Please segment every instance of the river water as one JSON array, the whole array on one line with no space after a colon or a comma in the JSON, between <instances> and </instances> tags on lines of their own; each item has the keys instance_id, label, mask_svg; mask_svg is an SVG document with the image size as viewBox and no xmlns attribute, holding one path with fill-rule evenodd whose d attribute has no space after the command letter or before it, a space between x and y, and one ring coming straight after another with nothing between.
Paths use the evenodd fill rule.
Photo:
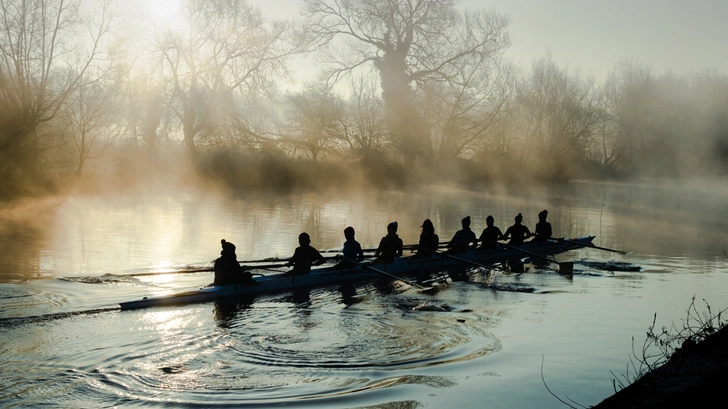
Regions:
<instances>
[{"instance_id":1,"label":"river water","mask_svg":"<svg viewBox=\"0 0 728 409\"><path fill-rule=\"evenodd\" d=\"M633 341L639 350L655 313L659 327L679 323L694 296L700 310L708 303L714 312L727 307L728 251L728 183L716 180L695 182L648 181L637 184L578 183L551 189L518 188L481 192L436 188L412 192L371 192L355 194L220 197L197 192L63 198L0 208L0 406L99 407L210 407L415 408L421 407L534 408L564 407L546 388L565 400L592 406L614 392L612 378L626 373ZM319 250L341 248L344 227L353 226L363 247L374 247L394 219L405 243L416 243L422 220L431 218L442 241L449 240L468 214L478 235L490 213L503 231L520 211L527 226L534 228L538 211L548 209L555 236L596 235L595 245L634 252L626 255L584 248L559 255L559 261L577 261L573 277L533 265L526 273L489 276L481 271L434 294L392 290L390 283L364 283L350 287L331 287L190 305L119 312L118 302L197 288L211 282L211 273L138 275L129 274L172 271L188 266L210 266L224 238L236 244L239 260L292 256L299 233L306 230ZM598 270L582 262L624 261L642 267L640 272ZM454 311L418 311L414 306L446 304Z\"/></svg>"}]
</instances>

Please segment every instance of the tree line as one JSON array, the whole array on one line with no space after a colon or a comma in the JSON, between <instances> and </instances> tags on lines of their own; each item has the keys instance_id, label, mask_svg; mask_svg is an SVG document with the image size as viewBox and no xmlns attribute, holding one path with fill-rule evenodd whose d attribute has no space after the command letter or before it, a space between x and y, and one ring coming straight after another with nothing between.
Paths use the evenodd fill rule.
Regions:
<instances>
[{"instance_id":1,"label":"tree line","mask_svg":"<svg viewBox=\"0 0 728 409\"><path fill-rule=\"evenodd\" d=\"M315 185L315 179L344 185L362 174L367 182L385 186L437 180L470 183L519 180L558 181L586 177L677 176L724 173L728 158L728 76L724 73L657 74L649 67L633 60L618 61L602 83L560 65L549 54L525 68L512 65L503 55L509 47L508 18L494 10L464 11L453 0L301 0L302 16L296 21L273 21L244 0L186 0L178 24L159 25L145 17L141 4L111 0L0 0L0 177L3 181L0 195L32 194L89 173L174 173L183 159L202 175L233 187L261 188ZM315 69L318 75L299 89L289 85L300 68Z\"/></svg>"}]
</instances>

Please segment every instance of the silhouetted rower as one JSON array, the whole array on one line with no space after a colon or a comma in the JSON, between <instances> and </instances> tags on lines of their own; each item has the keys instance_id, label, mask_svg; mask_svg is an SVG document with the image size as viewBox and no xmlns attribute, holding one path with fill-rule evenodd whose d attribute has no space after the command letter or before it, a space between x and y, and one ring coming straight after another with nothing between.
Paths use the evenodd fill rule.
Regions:
<instances>
[{"instance_id":1,"label":"silhouetted rower","mask_svg":"<svg viewBox=\"0 0 728 409\"><path fill-rule=\"evenodd\" d=\"M504 240L503 234L499 228L494 225L494 219L492 215L488 215L486 219L486 226L478 240L481 242L480 249L496 249L498 246L497 240Z\"/></svg>"},{"instance_id":2,"label":"silhouetted rower","mask_svg":"<svg viewBox=\"0 0 728 409\"><path fill-rule=\"evenodd\" d=\"M430 219L425 219L421 227L421 231L417 253L411 257L414 258L430 258L439 249L439 236L435 233L434 226Z\"/></svg>"},{"instance_id":3,"label":"silhouetted rower","mask_svg":"<svg viewBox=\"0 0 728 409\"><path fill-rule=\"evenodd\" d=\"M234 244L222 238L221 243L222 248L221 255L215 262L214 267L214 280L213 284L219 286L231 284L236 284L251 285L255 284L251 273L244 269L237 260L236 252L236 248Z\"/></svg>"},{"instance_id":4,"label":"silhouetted rower","mask_svg":"<svg viewBox=\"0 0 728 409\"><path fill-rule=\"evenodd\" d=\"M509 245L519 245L523 243L525 239L531 236L532 234L526 226L522 224L523 217L520 212L515 218L515 223L507 229L503 237L506 239L510 238Z\"/></svg>"},{"instance_id":5,"label":"silhouetted rower","mask_svg":"<svg viewBox=\"0 0 728 409\"><path fill-rule=\"evenodd\" d=\"M346 240L343 246L342 255L343 260L338 263L336 267L343 268L353 267L355 263L351 261L360 262L364 259L364 255L360 243L355 240L355 231L353 227L349 226L344 231L345 238Z\"/></svg>"},{"instance_id":6,"label":"silhouetted rower","mask_svg":"<svg viewBox=\"0 0 728 409\"><path fill-rule=\"evenodd\" d=\"M470 216L467 216L461 220L462 229L456 232L452 239L448 244L448 253L456 254L465 252L468 250L472 242L473 247L477 245L477 239L474 232L470 228L471 221Z\"/></svg>"},{"instance_id":7,"label":"silhouetted rower","mask_svg":"<svg viewBox=\"0 0 728 409\"><path fill-rule=\"evenodd\" d=\"M397 234L398 225L396 221L393 221L387 227L388 234L381 239L379 246L375 252L376 259L372 264L390 263L397 257L401 257L403 253L403 243Z\"/></svg>"},{"instance_id":8,"label":"silhouetted rower","mask_svg":"<svg viewBox=\"0 0 728 409\"><path fill-rule=\"evenodd\" d=\"M326 260L324 258L314 247L310 246L310 236L304 232L299 235L299 246L294 253L287 265L292 265L293 269L285 274L290 275L300 275L309 274L312 266L323 264Z\"/></svg>"},{"instance_id":9,"label":"silhouetted rower","mask_svg":"<svg viewBox=\"0 0 728 409\"><path fill-rule=\"evenodd\" d=\"M548 240L552 235L552 228L550 223L546 221L547 216L549 211L543 210L538 214L539 220L535 228L535 236L532 240L532 242L543 242Z\"/></svg>"},{"instance_id":10,"label":"silhouetted rower","mask_svg":"<svg viewBox=\"0 0 728 409\"><path fill-rule=\"evenodd\" d=\"M349 226L344 230L344 234L346 239L345 243L344 243L342 252L345 259L351 260L360 261L364 259L364 255L361 246L359 242L355 240L355 231L353 227Z\"/></svg>"}]
</instances>

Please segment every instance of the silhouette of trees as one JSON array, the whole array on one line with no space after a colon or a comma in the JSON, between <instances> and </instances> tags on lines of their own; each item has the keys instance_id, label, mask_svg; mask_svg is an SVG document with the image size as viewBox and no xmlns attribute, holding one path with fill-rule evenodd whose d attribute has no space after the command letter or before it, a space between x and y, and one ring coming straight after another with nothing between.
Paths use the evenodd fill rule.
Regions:
<instances>
[{"instance_id":1,"label":"silhouette of trees","mask_svg":"<svg viewBox=\"0 0 728 409\"><path fill-rule=\"evenodd\" d=\"M481 68L479 63L461 64L464 59L483 61L497 59L510 42L506 32L508 19L494 12L460 12L452 0L410 0L406 1L372 0L304 0L305 28L322 44L327 46L328 78L335 82L360 67L371 64L379 72L388 128L395 150L408 162L432 149L428 146L427 129L423 127L422 117L416 106L415 92L429 83L456 83L469 75L459 70Z\"/></svg>"},{"instance_id":2,"label":"silhouette of trees","mask_svg":"<svg viewBox=\"0 0 728 409\"><path fill-rule=\"evenodd\" d=\"M68 137L73 143L74 150L77 163L76 174L81 175L86 160L99 158L113 143L116 137L114 126L119 117L120 107L118 96L118 91L111 82L102 78L95 81L84 81L83 85L76 88L69 94L66 102L60 111L60 119L64 126L64 136Z\"/></svg>"},{"instance_id":3,"label":"silhouette of trees","mask_svg":"<svg viewBox=\"0 0 728 409\"><path fill-rule=\"evenodd\" d=\"M149 158L154 158L160 145L167 139L171 128L170 112L165 103L164 89L158 81L149 73L142 73L135 76L128 70L125 74L120 91L122 102L122 123L128 138L132 140L134 144L144 147Z\"/></svg>"},{"instance_id":4,"label":"silhouette of trees","mask_svg":"<svg viewBox=\"0 0 728 409\"><path fill-rule=\"evenodd\" d=\"M592 81L584 80L577 75L572 75L557 66L551 58L547 56L533 64L529 78L524 81L519 88L518 101L521 112L524 138L521 147L521 165L525 166L529 164L540 173L556 178L568 178L579 170L585 159L588 145L600 116Z\"/></svg>"},{"instance_id":5,"label":"silhouette of trees","mask_svg":"<svg viewBox=\"0 0 728 409\"><path fill-rule=\"evenodd\" d=\"M693 105L697 111L695 122L704 135L708 145L706 150L713 153L718 164L723 171L728 170L728 74L712 71L711 72L699 73L694 76L691 83L693 91Z\"/></svg>"},{"instance_id":6,"label":"silhouette of trees","mask_svg":"<svg viewBox=\"0 0 728 409\"><path fill-rule=\"evenodd\" d=\"M184 31L175 31L171 28L157 34L155 41L155 48L159 61L158 68L165 81L169 99L166 104L181 125L184 145L190 153L195 154L198 138L214 136L227 130L219 128L224 125L245 128L245 120L239 108L242 101L251 94L262 94L272 89L275 80L286 75L285 60L300 49L302 42L291 35L288 23L266 21L258 9L241 0L190 0L185 10L186 27Z\"/></svg>"},{"instance_id":7,"label":"silhouette of trees","mask_svg":"<svg viewBox=\"0 0 728 409\"><path fill-rule=\"evenodd\" d=\"M656 75L648 66L629 60L618 62L602 85L556 64L549 54L522 72L500 58L508 45L507 18L493 11L468 12L458 8L455 0L304 0L303 24L270 21L244 0L184 0L183 19L161 29L131 13L118 13L113 7L133 7L110 0L0 0L0 196L33 191L24 181L50 187L57 176L94 172L92 159L113 152L104 165L119 171L118 177L157 171L157 164L180 165L180 151L195 159L191 169L233 185L244 176L252 189L271 184L276 171L281 185L291 186L323 169L340 182L350 175L364 175L382 186L398 186L414 180L481 181L531 174L543 179L567 179L594 171L597 176L677 176L728 170L728 75L716 72ZM294 92L288 87L290 58L316 48L320 59L305 61L323 74L321 83ZM139 163L139 147L146 149L148 163ZM311 159L303 172L298 158ZM117 139L132 143L111 145Z\"/></svg>"},{"instance_id":8,"label":"silhouette of trees","mask_svg":"<svg viewBox=\"0 0 728 409\"><path fill-rule=\"evenodd\" d=\"M459 69L456 82L428 85L425 105L428 119L427 123L431 130L436 159L450 161L459 158L468 158L487 152L491 153L504 149L499 140L498 129L513 119L515 104L516 83L515 68L508 66L491 68L488 61L468 61L464 59L459 62L463 64L475 63L477 67Z\"/></svg>"},{"instance_id":9,"label":"silhouette of trees","mask_svg":"<svg viewBox=\"0 0 728 409\"><path fill-rule=\"evenodd\" d=\"M87 18L80 14L80 0L28 0L24 1L0 0L0 105L0 151L2 155L0 162L0 178L4 179L3 188L11 190L16 189L23 180L23 174L37 174L47 152L60 144L61 132L42 126L51 124L70 95L95 77L89 74L103 59L102 41L109 33L113 15L109 0L100 3L92 18Z\"/></svg>"},{"instance_id":10,"label":"silhouette of trees","mask_svg":"<svg viewBox=\"0 0 728 409\"><path fill-rule=\"evenodd\" d=\"M287 96L288 110L288 122L292 134L293 154L303 153L315 162L321 156L341 145L345 120L343 103L339 99L332 95L328 88L319 85L311 86L299 94Z\"/></svg>"},{"instance_id":11,"label":"silhouette of trees","mask_svg":"<svg viewBox=\"0 0 728 409\"><path fill-rule=\"evenodd\" d=\"M629 172L638 168L642 163L653 139L652 136L656 129L655 122L655 106L658 83L650 68L631 60L625 60L618 63L605 81L601 105L605 115L604 122L599 131L602 163L622 168Z\"/></svg>"},{"instance_id":12,"label":"silhouette of trees","mask_svg":"<svg viewBox=\"0 0 728 409\"><path fill-rule=\"evenodd\" d=\"M380 156L384 149L387 138L387 132L385 120L385 110L383 101L377 94L378 87L375 79L370 76L362 76L351 81L350 86L351 95L345 107L347 119L344 124L344 137L350 151L356 158L360 158L365 164Z\"/></svg>"}]
</instances>

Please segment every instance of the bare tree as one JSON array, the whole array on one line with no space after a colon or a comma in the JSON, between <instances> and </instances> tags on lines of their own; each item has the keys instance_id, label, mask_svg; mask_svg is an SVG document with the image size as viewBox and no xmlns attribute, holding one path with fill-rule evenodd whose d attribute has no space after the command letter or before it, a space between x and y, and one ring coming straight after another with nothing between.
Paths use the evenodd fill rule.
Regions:
<instances>
[{"instance_id":1,"label":"bare tree","mask_svg":"<svg viewBox=\"0 0 728 409\"><path fill-rule=\"evenodd\" d=\"M136 144L143 146L151 159L155 156L160 145L167 137L170 125L169 111L165 103L164 88L151 73L143 73L133 76L128 69L122 84L121 92L124 99L122 108L125 131L129 134Z\"/></svg>"},{"instance_id":2,"label":"bare tree","mask_svg":"<svg viewBox=\"0 0 728 409\"><path fill-rule=\"evenodd\" d=\"M58 145L58 140L38 131L41 125L51 123L68 97L90 77L89 72L102 57L102 40L110 31L113 14L108 0L100 2L100 7L90 21L79 14L80 0L0 0L0 151L2 155L0 162L0 176L11 184L19 177L23 169L35 167L45 151Z\"/></svg>"},{"instance_id":3,"label":"bare tree","mask_svg":"<svg viewBox=\"0 0 728 409\"><path fill-rule=\"evenodd\" d=\"M290 33L288 24L280 22L269 23L264 20L259 10L243 0L188 0L185 14L187 26L184 32L167 30L156 35L156 49L159 59L159 68L168 85L170 100L166 103L182 126L185 147L192 153L196 152L196 140L202 135L213 135L222 121L221 114L241 113L230 107L237 102L236 93L261 93L271 88L275 77L286 75L285 59L298 51L301 42L286 36ZM233 121L241 125L239 117Z\"/></svg>"},{"instance_id":4,"label":"bare tree","mask_svg":"<svg viewBox=\"0 0 728 409\"><path fill-rule=\"evenodd\" d=\"M321 156L341 145L343 130L344 112L341 100L333 95L328 88L320 85L313 85L298 94L287 96L289 124L291 128L293 145L293 152L304 152L315 161Z\"/></svg>"},{"instance_id":5,"label":"bare tree","mask_svg":"<svg viewBox=\"0 0 728 409\"><path fill-rule=\"evenodd\" d=\"M328 45L329 78L334 81L367 64L372 64L380 74L383 101L386 105L389 132L396 149L407 162L429 150L426 134L415 100L415 90L430 82L457 82L461 76L459 71L463 66L457 63L466 57L481 60L496 60L509 43L506 31L508 19L494 12L480 12L472 13L459 11L454 0L304 0L307 31L324 44Z\"/></svg>"},{"instance_id":6,"label":"bare tree","mask_svg":"<svg viewBox=\"0 0 728 409\"><path fill-rule=\"evenodd\" d=\"M603 163L631 170L638 166L652 139L651 134L655 128L652 124L656 118L655 105L657 89L657 82L650 68L631 60L625 60L618 63L608 77L604 87L602 105L605 112L605 123L600 130L603 156Z\"/></svg>"},{"instance_id":7,"label":"bare tree","mask_svg":"<svg viewBox=\"0 0 728 409\"><path fill-rule=\"evenodd\" d=\"M77 161L76 174L81 175L84 165L88 159L98 159L114 141L113 130L113 120L119 109L114 100L115 90L109 88L107 84L99 82L92 82L76 89L69 96L60 113L61 120L66 126L64 134L73 141Z\"/></svg>"},{"instance_id":8,"label":"bare tree","mask_svg":"<svg viewBox=\"0 0 728 409\"><path fill-rule=\"evenodd\" d=\"M459 157L471 157L476 154L484 152L499 128L511 117L515 107L516 80L515 71L511 66L498 67L495 71L482 61L468 61L479 66L460 69L455 82L443 84L435 84L434 90L428 89L427 117L432 131L435 152L439 158L445 160L452 160Z\"/></svg>"},{"instance_id":9,"label":"bare tree","mask_svg":"<svg viewBox=\"0 0 728 409\"><path fill-rule=\"evenodd\" d=\"M586 156L586 147L595 129L600 114L592 81L582 79L577 75L572 75L556 66L550 55L533 64L530 77L523 82L519 90L519 104L522 110L525 139L522 147L521 164L529 163L542 173L558 178L568 177L580 168Z\"/></svg>"},{"instance_id":10,"label":"bare tree","mask_svg":"<svg viewBox=\"0 0 728 409\"><path fill-rule=\"evenodd\" d=\"M365 163L369 162L377 153L382 151L386 137L385 111L383 101L376 93L377 88L371 77L360 77L352 80L349 87L351 94L346 104L346 119L343 130L345 139L351 151Z\"/></svg>"},{"instance_id":11,"label":"bare tree","mask_svg":"<svg viewBox=\"0 0 728 409\"><path fill-rule=\"evenodd\" d=\"M113 83L101 79L96 81L85 81L84 85L77 88L70 93L59 115L66 128L64 134L72 141L77 162L76 173L81 176L85 163L90 159L98 159L112 144L116 138L115 124L119 116L118 91Z\"/></svg>"}]
</instances>

